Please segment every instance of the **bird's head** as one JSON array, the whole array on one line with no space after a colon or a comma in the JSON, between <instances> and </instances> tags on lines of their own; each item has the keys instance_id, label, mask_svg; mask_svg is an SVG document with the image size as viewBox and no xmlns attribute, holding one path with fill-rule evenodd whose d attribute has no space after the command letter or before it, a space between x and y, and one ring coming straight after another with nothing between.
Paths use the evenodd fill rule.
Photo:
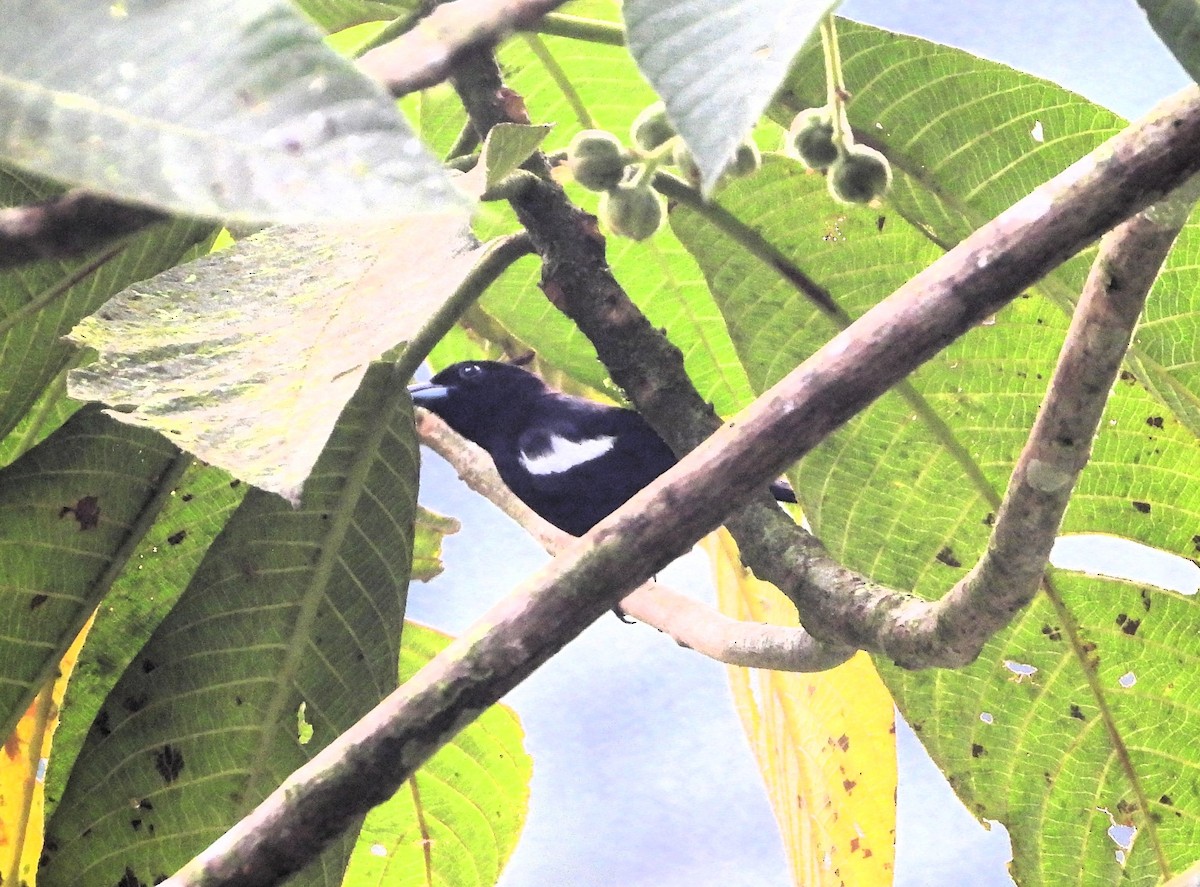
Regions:
<instances>
[{"instance_id":1,"label":"bird's head","mask_svg":"<svg viewBox=\"0 0 1200 887\"><path fill-rule=\"evenodd\" d=\"M547 386L538 377L515 365L491 361L467 361L451 365L434 376L429 382L410 386L409 390L414 403L435 413L461 435L487 448L490 435L513 425L510 420L518 416L523 407L547 391Z\"/></svg>"}]
</instances>

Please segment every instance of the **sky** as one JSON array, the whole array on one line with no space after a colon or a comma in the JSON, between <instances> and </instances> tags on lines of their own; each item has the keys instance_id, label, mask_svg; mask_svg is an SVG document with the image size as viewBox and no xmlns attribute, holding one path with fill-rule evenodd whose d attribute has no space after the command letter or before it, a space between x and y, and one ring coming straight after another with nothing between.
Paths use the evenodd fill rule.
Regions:
<instances>
[{"instance_id":1,"label":"sky","mask_svg":"<svg viewBox=\"0 0 1200 887\"><path fill-rule=\"evenodd\" d=\"M733 704L723 666L678 647L654 631L606 616L505 699L520 714L534 766L530 813L521 841L500 882L501 887L538 887L561 883L577 887L766 887L791 883L780 839ZM838 11L846 17L952 45L1056 81L1128 117L1136 117L1189 81L1157 41L1133 0L1030 0L986 3L969 0L849 0ZM409 617L455 634L546 561L539 547L502 513L466 489L446 463L423 451L421 503L462 520L465 528L445 544L446 571L431 583L414 583L409 596ZM1012 885L1005 871L1009 841L1002 827L987 832L956 799L910 732L901 724L899 738L900 771L896 883L902 887L941 887L966 883L981 887ZM666 583L711 601L712 593L705 560L690 555L661 576Z\"/></svg>"}]
</instances>

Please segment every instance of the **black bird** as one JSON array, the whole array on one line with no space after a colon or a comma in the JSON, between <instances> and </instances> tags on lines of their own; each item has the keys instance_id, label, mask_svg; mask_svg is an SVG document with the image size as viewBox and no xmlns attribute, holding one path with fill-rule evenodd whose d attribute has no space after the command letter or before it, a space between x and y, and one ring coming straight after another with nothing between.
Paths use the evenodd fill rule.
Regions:
<instances>
[{"instance_id":1,"label":"black bird","mask_svg":"<svg viewBox=\"0 0 1200 887\"><path fill-rule=\"evenodd\" d=\"M579 537L677 462L673 452L637 412L555 392L536 376L515 365L489 361L468 361L454 364L433 377L430 382L409 387L414 402L441 417L452 429L489 452L505 484L536 513L565 532ZM794 492L779 481L771 489L779 501L796 502Z\"/></svg>"}]
</instances>

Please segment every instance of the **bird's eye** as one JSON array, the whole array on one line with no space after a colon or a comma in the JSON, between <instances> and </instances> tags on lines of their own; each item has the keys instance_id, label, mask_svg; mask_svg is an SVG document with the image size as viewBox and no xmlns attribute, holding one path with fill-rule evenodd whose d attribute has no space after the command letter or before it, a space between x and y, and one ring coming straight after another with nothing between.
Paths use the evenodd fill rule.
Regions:
<instances>
[{"instance_id":1,"label":"bird's eye","mask_svg":"<svg viewBox=\"0 0 1200 887\"><path fill-rule=\"evenodd\" d=\"M460 378L467 380L474 378L480 375L483 371L482 367L477 364L469 363L461 367L459 371Z\"/></svg>"}]
</instances>

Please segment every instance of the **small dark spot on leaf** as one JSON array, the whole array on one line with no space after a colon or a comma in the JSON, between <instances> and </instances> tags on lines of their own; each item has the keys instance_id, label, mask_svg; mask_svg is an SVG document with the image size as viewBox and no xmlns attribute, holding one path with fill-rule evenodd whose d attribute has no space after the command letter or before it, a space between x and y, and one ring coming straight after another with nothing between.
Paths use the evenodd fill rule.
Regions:
<instances>
[{"instance_id":1,"label":"small dark spot on leaf","mask_svg":"<svg viewBox=\"0 0 1200 887\"><path fill-rule=\"evenodd\" d=\"M171 545L178 545L186 538L187 532L184 528L167 537L167 542Z\"/></svg>"},{"instance_id":2,"label":"small dark spot on leaf","mask_svg":"<svg viewBox=\"0 0 1200 887\"><path fill-rule=\"evenodd\" d=\"M1141 620L1129 618L1128 617L1122 622L1118 619L1118 623L1125 634L1131 636L1135 635L1141 623Z\"/></svg>"},{"instance_id":3,"label":"small dark spot on leaf","mask_svg":"<svg viewBox=\"0 0 1200 887\"><path fill-rule=\"evenodd\" d=\"M1140 592L1141 601L1145 610L1148 611L1151 609L1152 599L1148 589L1143 588Z\"/></svg>"},{"instance_id":4,"label":"small dark spot on leaf","mask_svg":"<svg viewBox=\"0 0 1200 887\"><path fill-rule=\"evenodd\" d=\"M81 832L81 837L87 838L91 835L93 829L90 827Z\"/></svg>"},{"instance_id":5,"label":"small dark spot on leaf","mask_svg":"<svg viewBox=\"0 0 1200 887\"><path fill-rule=\"evenodd\" d=\"M972 758L978 758L986 754L986 750L984 746L977 743L973 743L971 749Z\"/></svg>"},{"instance_id":6,"label":"small dark spot on leaf","mask_svg":"<svg viewBox=\"0 0 1200 887\"><path fill-rule=\"evenodd\" d=\"M1129 382L1133 382L1135 380L1135 376L1130 372L1126 370L1121 370L1119 377L1121 381Z\"/></svg>"},{"instance_id":7,"label":"small dark spot on leaf","mask_svg":"<svg viewBox=\"0 0 1200 887\"><path fill-rule=\"evenodd\" d=\"M142 799L139 803L138 807L143 810L152 811L154 808L153 803L148 799Z\"/></svg>"},{"instance_id":8,"label":"small dark spot on leaf","mask_svg":"<svg viewBox=\"0 0 1200 887\"><path fill-rule=\"evenodd\" d=\"M241 480L236 478L235 478L230 481L229 486L231 489L235 489L241 485Z\"/></svg>"},{"instance_id":9,"label":"small dark spot on leaf","mask_svg":"<svg viewBox=\"0 0 1200 887\"><path fill-rule=\"evenodd\" d=\"M1159 798L1159 802L1167 806L1173 806L1173 802L1172 798L1168 795L1164 794Z\"/></svg>"},{"instance_id":10,"label":"small dark spot on leaf","mask_svg":"<svg viewBox=\"0 0 1200 887\"><path fill-rule=\"evenodd\" d=\"M1036 319L1036 325L1040 325L1044 324L1044 319L1040 317Z\"/></svg>"},{"instance_id":11,"label":"small dark spot on leaf","mask_svg":"<svg viewBox=\"0 0 1200 887\"><path fill-rule=\"evenodd\" d=\"M990 527L994 526L995 522L995 512L988 512L983 521L983 525Z\"/></svg>"},{"instance_id":12,"label":"small dark spot on leaf","mask_svg":"<svg viewBox=\"0 0 1200 887\"><path fill-rule=\"evenodd\" d=\"M142 669L144 673L151 673L158 667L152 660L148 659L143 659L142 664Z\"/></svg>"},{"instance_id":13,"label":"small dark spot on leaf","mask_svg":"<svg viewBox=\"0 0 1200 887\"><path fill-rule=\"evenodd\" d=\"M1192 536L1192 540L1195 550L1200 553L1200 534Z\"/></svg>"},{"instance_id":14,"label":"small dark spot on leaf","mask_svg":"<svg viewBox=\"0 0 1200 887\"><path fill-rule=\"evenodd\" d=\"M140 830L143 823L142 818L130 819L130 824L134 831Z\"/></svg>"},{"instance_id":15,"label":"small dark spot on leaf","mask_svg":"<svg viewBox=\"0 0 1200 887\"><path fill-rule=\"evenodd\" d=\"M1155 428L1162 429L1164 420L1162 416L1151 416L1146 419L1146 424Z\"/></svg>"},{"instance_id":16,"label":"small dark spot on leaf","mask_svg":"<svg viewBox=\"0 0 1200 887\"><path fill-rule=\"evenodd\" d=\"M851 793L857 785L857 781L847 779L843 781L843 788L847 793Z\"/></svg>"},{"instance_id":17,"label":"small dark spot on leaf","mask_svg":"<svg viewBox=\"0 0 1200 887\"><path fill-rule=\"evenodd\" d=\"M48 599L48 595L43 593L39 593L32 596L30 600L29 607L30 610L35 610L45 603Z\"/></svg>"},{"instance_id":18,"label":"small dark spot on leaf","mask_svg":"<svg viewBox=\"0 0 1200 887\"><path fill-rule=\"evenodd\" d=\"M1076 704L1072 704L1070 707L1070 716L1081 721L1086 719L1080 707Z\"/></svg>"},{"instance_id":19,"label":"small dark spot on leaf","mask_svg":"<svg viewBox=\"0 0 1200 887\"><path fill-rule=\"evenodd\" d=\"M1060 641L1062 638L1061 629L1044 623L1041 630L1042 634L1052 641Z\"/></svg>"},{"instance_id":20,"label":"small dark spot on leaf","mask_svg":"<svg viewBox=\"0 0 1200 887\"><path fill-rule=\"evenodd\" d=\"M244 703L243 697L239 696L235 696L235 705L240 706Z\"/></svg>"},{"instance_id":21,"label":"small dark spot on leaf","mask_svg":"<svg viewBox=\"0 0 1200 887\"><path fill-rule=\"evenodd\" d=\"M190 502L194 497L194 495L190 493L186 493L180 498L184 502Z\"/></svg>"},{"instance_id":22,"label":"small dark spot on leaf","mask_svg":"<svg viewBox=\"0 0 1200 887\"><path fill-rule=\"evenodd\" d=\"M1151 512L1151 506L1148 502L1133 500L1131 503L1132 507L1140 513L1147 514Z\"/></svg>"},{"instance_id":23,"label":"small dark spot on leaf","mask_svg":"<svg viewBox=\"0 0 1200 887\"><path fill-rule=\"evenodd\" d=\"M145 707L150 698L147 694L141 694L137 695L126 696L122 702L122 707L131 713L135 713Z\"/></svg>"},{"instance_id":24,"label":"small dark spot on leaf","mask_svg":"<svg viewBox=\"0 0 1200 887\"><path fill-rule=\"evenodd\" d=\"M154 751L154 762L156 770L166 783L170 784L178 778L184 768L184 759L180 751L167 743L161 749Z\"/></svg>"},{"instance_id":25,"label":"small dark spot on leaf","mask_svg":"<svg viewBox=\"0 0 1200 887\"><path fill-rule=\"evenodd\" d=\"M876 218L876 225L877 231L882 232L884 229L886 222L886 216L881 215Z\"/></svg>"},{"instance_id":26,"label":"small dark spot on leaf","mask_svg":"<svg viewBox=\"0 0 1200 887\"><path fill-rule=\"evenodd\" d=\"M146 887L145 883L140 881L129 867L126 867L123 877L115 883L115 887Z\"/></svg>"},{"instance_id":27,"label":"small dark spot on leaf","mask_svg":"<svg viewBox=\"0 0 1200 887\"><path fill-rule=\"evenodd\" d=\"M106 737L111 734L111 730L109 716L107 710L102 709L96 718L94 724L95 729L102 737Z\"/></svg>"},{"instance_id":28,"label":"small dark spot on leaf","mask_svg":"<svg viewBox=\"0 0 1200 887\"><path fill-rule=\"evenodd\" d=\"M961 562L949 547L945 547L940 550L936 556L937 560L943 564L953 568L958 568L962 566Z\"/></svg>"},{"instance_id":29,"label":"small dark spot on leaf","mask_svg":"<svg viewBox=\"0 0 1200 887\"><path fill-rule=\"evenodd\" d=\"M1060 436L1057 440L1058 444L1065 447L1070 447L1074 446L1075 442L1073 438L1069 436Z\"/></svg>"},{"instance_id":30,"label":"small dark spot on leaf","mask_svg":"<svg viewBox=\"0 0 1200 887\"><path fill-rule=\"evenodd\" d=\"M850 742L849 738L846 734L842 734L836 741L837 747L844 752L848 751L850 746Z\"/></svg>"},{"instance_id":31,"label":"small dark spot on leaf","mask_svg":"<svg viewBox=\"0 0 1200 887\"><path fill-rule=\"evenodd\" d=\"M63 506L60 510L59 515L60 519L68 514L74 515L81 531L93 529L98 525L101 512L97 496L84 496L77 501L74 506Z\"/></svg>"}]
</instances>

